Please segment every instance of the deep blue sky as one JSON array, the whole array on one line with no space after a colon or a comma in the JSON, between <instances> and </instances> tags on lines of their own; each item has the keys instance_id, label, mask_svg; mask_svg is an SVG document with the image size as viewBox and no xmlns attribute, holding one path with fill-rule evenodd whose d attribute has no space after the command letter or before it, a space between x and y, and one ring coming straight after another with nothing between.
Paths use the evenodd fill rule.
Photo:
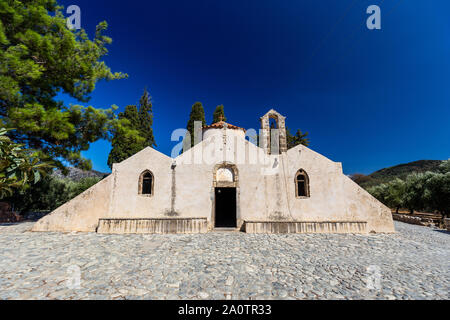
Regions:
<instances>
[{"instance_id":1,"label":"deep blue sky","mask_svg":"<svg viewBox=\"0 0 450 320\"><path fill-rule=\"evenodd\" d=\"M62 5L77 4L82 10L82 27L92 35L98 22L105 20L109 23L108 35L114 39L105 61L113 70L129 73L129 79L99 83L89 104L103 109L115 104L122 110L127 104L136 104L146 85L153 97L154 132L159 151L169 154L176 143L169 140L175 128L185 128L192 104L196 101L203 102L208 122L212 121L212 113L217 104L224 104L229 123L248 128L259 128L259 118L272 107L287 117L287 125L294 131L299 128L310 133L311 148L335 161L343 162L344 173L369 173L384 167L421 159L448 159L450 153L450 1L402 0L354 0L288 1L272 0L136 1L63 0ZM84 155L93 161L94 169L109 172L106 162L110 148L107 141L98 141ZM366 8L372 4L381 6L382 29L370 31L366 27Z\"/></svg>"}]
</instances>

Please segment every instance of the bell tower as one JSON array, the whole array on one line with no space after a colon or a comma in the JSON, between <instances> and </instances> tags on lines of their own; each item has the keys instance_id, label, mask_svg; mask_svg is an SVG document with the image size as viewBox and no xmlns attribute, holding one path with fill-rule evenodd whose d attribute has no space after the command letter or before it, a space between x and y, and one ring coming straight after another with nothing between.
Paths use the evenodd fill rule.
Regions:
<instances>
[{"instance_id":1,"label":"bell tower","mask_svg":"<svg viewBox=\"0 0 450 320\"><path fill-rule=\"evenodd\" d=\"M260 147L264 149L267 154L279 154L283 153L287 151L287 142L285 122L286 117L282 116L282 115L273 109L270 109L264 116L260 118L261 124ZM270 120L273 119L274 121L275 127L271 128Z\"/></svg>"}]
</instances>

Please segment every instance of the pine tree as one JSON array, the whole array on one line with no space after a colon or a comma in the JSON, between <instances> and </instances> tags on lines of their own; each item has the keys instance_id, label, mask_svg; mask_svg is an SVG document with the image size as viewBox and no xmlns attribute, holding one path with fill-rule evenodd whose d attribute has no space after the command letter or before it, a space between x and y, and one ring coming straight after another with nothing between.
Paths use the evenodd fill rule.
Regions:
<instances>
[{"instance_id":1,"label":"pine tree","mask_svg":"<svg viewBox=\"0 0 450 320\"><path fill-rule=\"evenodd\" d=\"M112 72L103 60L108 52L107 46L113 41L103 33L107 28L107 22L101 22L96 28L94 37L91 41L84 30L68 30L63 7L59 6L56 0L45 0L33 1L25 0L7 1L1 0L0 5L0 126L14 129L7 133L13 142L23 144L25 148L38 150L41 158L50 158L62 170L67 164L90 170L92 165L89 160L82 157L82 151L88 150L91 143L101 139L109 139L109 128L117 125L113 108L105 110L77 105L66 105L57 94L62 92L82 103L88 102L97 82L103 80L112 80L126 78L125 74Z\"/></svg>"},{"instance_id":2,"label":"pine tree","mask_svg":"<svg viewBox=\"0 0 450 320\"><path fill-rule=\"evenodd\" d=\"M189 133L191 136L191 147L193 147L195 142L194 139L194 122L199 120L202 124L202 126L205 126L206 124L204 109L201 102L196 102L192 107L189 120L187 124L187 129ZM189 146L185 146L186 151L188 148L189 150Z\"/></svg>"},{"instance_id":3,"label":"pine tree","mask_svg":"<svg viewBox=\"0 0 450 320\"><path fill-rule=\"evenodd\" d=\"M153 122L153 114L152 107L151 98L146 88L143 94L141 98L140 97L139 119L140 124L139 129L141 133L141 136L145 138L145 146L151 146L149 147L157 146L154 138L152 126Z\"/></svg>"},{"instance_id":4,"label":"pine tree","mask_svg":"<svg viewBox=\"0 0 450 320\"><path fill-rule=\"evenodd\" d=\"M305 145L303 146L308 146L310 142L308 138L307 139L308 133L307 131L304 135L300 129L298 129L295 135L292 135L287 127L286 126L286 131L287 145L288 149L292 148L300 144Z\"/></svg>"},{"instance_id":5,"label":"pine tree","mask_svg":"<svg viewBox=\"0 0 450 320\"><path fill-rule=\"evenodd\" d=\"M218 105L220 106L217 106L213 114L213 123L216 123L222 121L227 121L227 118L225 117L224 110L224 106L222 105Z\"/></svg>"}]
</instances>

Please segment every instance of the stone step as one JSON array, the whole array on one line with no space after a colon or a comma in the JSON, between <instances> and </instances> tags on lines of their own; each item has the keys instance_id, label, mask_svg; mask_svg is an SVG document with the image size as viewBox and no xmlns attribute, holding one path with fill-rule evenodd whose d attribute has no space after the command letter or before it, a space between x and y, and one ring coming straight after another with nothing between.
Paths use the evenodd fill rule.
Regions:
<instances>
[{"instance_id":1,"label":"stone step","mask_svg":"<svg viewBox=\"0 0 450 320\"><path fill-rule=\"evenodd\" d=\"M271 221L244 221L244 229L246 233L267 233L271 234L276 233L344 233L367 234L367 222L363 221L315 221Z\"/></svg>"},{"instance_id":2,"label":"stone step","mask_svg":"<svg viewBox=\"0 0 450 320\"><path fill-rule=\"evenodd\" d=\"M207 218L170 218L150 219L144 218L130 219L110 218L108 219L99 219L99 224L97 230L98 233L113 234L151 234L188 233L203 233L207 232Z\"/></svg>"},{"instance_id":3,"label":"stone step","mask_svg":"<svg viewBox=\"0 0 450 320\"><path fill-rule=\"evenodd\" d=\"M220 228L215 228L214 227L213 232L236 232L240 231L239 228L235 228L231 227L232 228L222 227L218 227Z\"/></svg>"}]
</instances>

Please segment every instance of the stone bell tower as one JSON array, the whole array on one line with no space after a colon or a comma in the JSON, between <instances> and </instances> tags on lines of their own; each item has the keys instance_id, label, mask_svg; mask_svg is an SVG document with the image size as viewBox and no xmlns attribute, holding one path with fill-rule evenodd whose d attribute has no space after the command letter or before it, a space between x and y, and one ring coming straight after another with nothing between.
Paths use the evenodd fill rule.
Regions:
<instances>
[{"instance_id":1,"label":"stone bell tower","mask_svg":"<svg viewBox=\"0 0 450 320\"><path fill-rule=\"evenodd\" d=\"M279 113L273 109L272 109L260 118L261 122L260 147L264 149L267 154L280 154L287 151L287 142L285 122L286 117L283 116ZM275 122L275 128L271 128L270 123L270 119L273 119Z\"/></svg>"}]
</instances>

